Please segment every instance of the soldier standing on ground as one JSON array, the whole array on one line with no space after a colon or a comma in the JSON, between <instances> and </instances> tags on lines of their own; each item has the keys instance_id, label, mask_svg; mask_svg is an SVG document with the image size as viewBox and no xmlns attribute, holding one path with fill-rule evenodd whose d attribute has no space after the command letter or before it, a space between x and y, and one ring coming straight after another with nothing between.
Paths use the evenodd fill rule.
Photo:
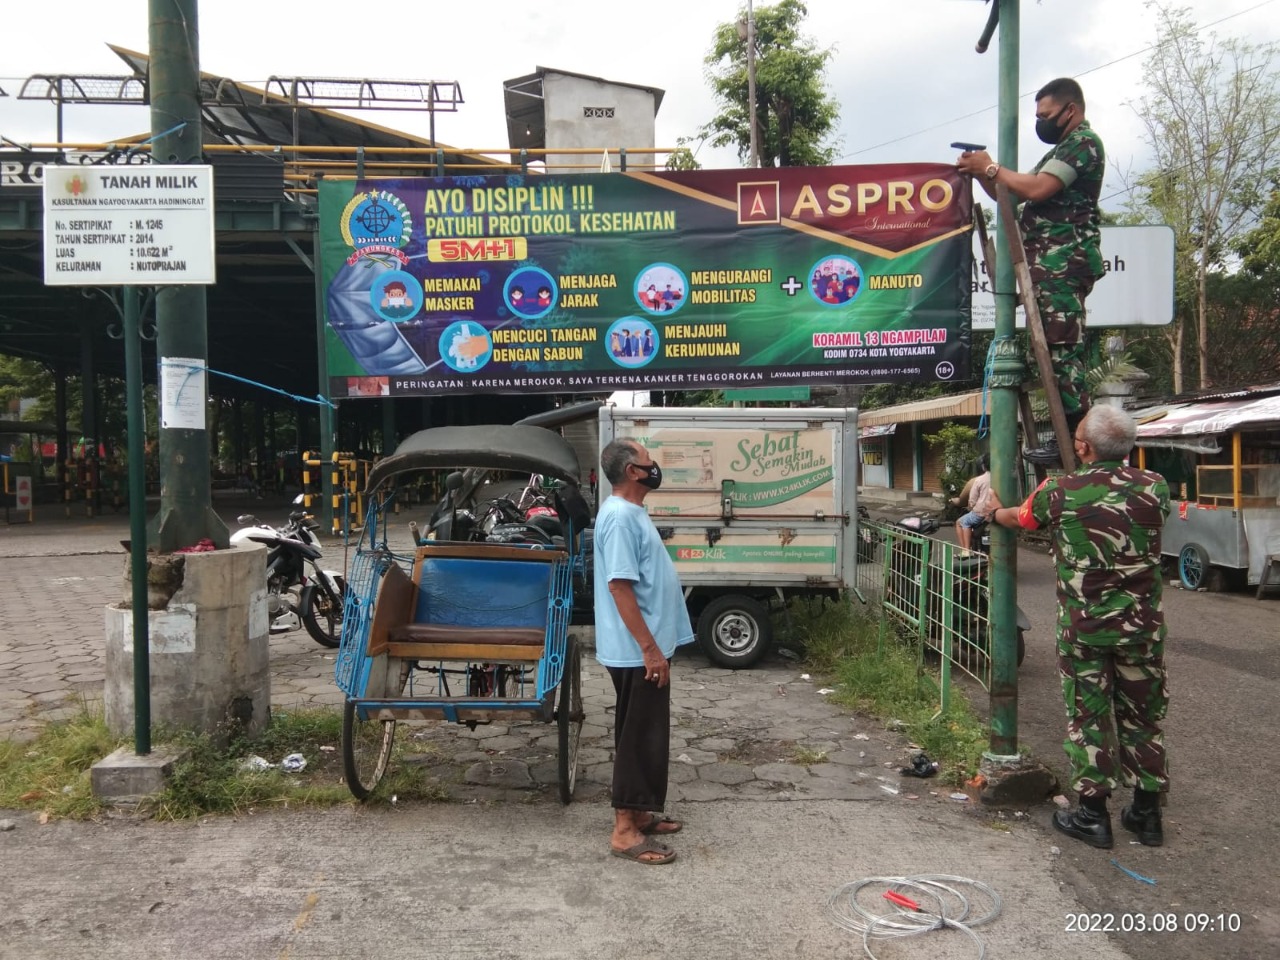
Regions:
<instances>
[{"instance_id":1,"label":"soldier standing on ground","mask_svg":"<svg viewBox=\"0 0 1280 960\"><path fill-rule=\"evenodd\" d=\"M1161 475L1125 465L1124 459L1134 445L1136 427L1130 415L1113 406L1094 407L1075 430L1074 451L1082 466L1070 474L1046 480L1020 507L996 507L994 521L1009 528L1049 529L1056 563L1058 604L1057 652L1068 716L1068 734L1064 747L1071 765L1071 786L1080 799L1076 811L1058 810L1052 822L1057 830L1097 848L1112 848L1113 838L1107 799L1120 782L1135 786L1133 803L1122 810L1121 823L1145 845L1160 846L1163 839L1159 798L1168 786L1162 727L1168 704L1164 656L1165 623L1161 606L1161 531L1170 508L1168 486Z\"/></svg>"},{"instance_id":2,"label":"soldier standing on ground","mask_svg":"<svg viewBox=\"0 0 1280 960\"><path fill-rule=\"evenodd\" d=\"M1068 428L1073 432L1090 406L1085 377L1085 299L1104 270L1100 246L1100 215L1098 203L1105 169L1104 144L1085 118L1085 100L1079 84L1071 78L1058 78L1045 85L1036 94L1036 132L1041 140L1054 146L1028 175L1004 168L985 151L963 152L956 165L961 172L973 175L985 192L993 198L1000 183L1024 202L1019 222L1028 262ZM1061 465L1056 436L1044 446L1024 453L1027 460L1046 465Z\"/></svg>"}]
</instances>

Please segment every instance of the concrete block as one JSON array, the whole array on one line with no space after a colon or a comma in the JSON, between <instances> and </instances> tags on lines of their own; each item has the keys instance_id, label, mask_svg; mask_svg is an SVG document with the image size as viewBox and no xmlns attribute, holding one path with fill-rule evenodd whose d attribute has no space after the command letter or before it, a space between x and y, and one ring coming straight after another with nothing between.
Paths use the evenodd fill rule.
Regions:
<instances>
[{"instance_id":1,"label":"concrete block","mask_svg":"<svg viewBox=\"0 0 1280 960\"><path fill-rule=\"evenodd\" d=\"M981 771L986 780L980 791L980 798L983 804L993 806L1029 806L1039 803L1057 791L1058 782L1055 776L1048 768L1037 762L1028 759L1014 764L998 763L984 760Z\"/></svg>"},{"instance_id":2,"label":"concrete block","mask_svg":"<svg viewBox=\"0 0 1280 960\"><path fill-rule=\"evenodd\" d=\"M150 655L151 715L153 722L224 737L229 733L228 721L234 718L251 734L264 730L270 715L270 652L266 613L264 547L254 544L223 550L183 555L180 579L163 608L147 610ZM121 736L133 733L133 610L122 604L111 604L105 610L106 641L104 692L105 718L110 729Z\"/></svg>"},{"instance_id":3,"label":"concrete block","mask_svg":"<svg viewBox=\"0 0 1280 960\"><path fill-rule=\"evenodd\" d=\"M105 800L123 800L155 795L163 791L176 763L188 754L188 750L162 746L157 746L147 756L138 756L132 748L122 747L93 765L91 769L91 784L94 795Z\"/></svg>"}]
</instances>

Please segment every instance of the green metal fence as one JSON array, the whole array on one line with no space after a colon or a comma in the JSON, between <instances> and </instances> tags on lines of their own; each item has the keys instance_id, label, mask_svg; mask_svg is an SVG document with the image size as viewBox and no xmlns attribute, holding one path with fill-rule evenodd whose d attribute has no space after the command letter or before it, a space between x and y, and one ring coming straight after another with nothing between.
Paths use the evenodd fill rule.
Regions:
<instances>
[{"instance_id":1,"label":"green metal fence","mask_svg":"<svg viewBox=\"0 0 1280 960\"><path fill-rule=\"evenodd\" d=\"M942 711L949 707L952 670L959 669L989 690L991 678L988 557L980 552L965 552L954 543L894 525L864 521L859 525L857 593L880 618L882 643L892 624L916 638L922 657L937 657Z\"/></svg>"}]
</instances>

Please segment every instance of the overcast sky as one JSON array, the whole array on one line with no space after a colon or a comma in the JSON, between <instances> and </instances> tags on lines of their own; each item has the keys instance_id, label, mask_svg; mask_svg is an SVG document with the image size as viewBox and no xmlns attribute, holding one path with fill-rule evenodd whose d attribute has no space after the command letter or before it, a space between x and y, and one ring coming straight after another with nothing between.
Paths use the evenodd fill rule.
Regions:
<instances>
[{"instance_id":1,"label":"overcast sky","mask_svg":"<svg viewBox=\"0 0 1280 960\"><path fill-rule=\"evenodd\" d=\"M625 5L589 0L556 0L544 4L498 0L478 5L433 0L389 6L318 0L302 4L263 0L205 0L200 5L201 68L249 83L272 75L457 80L465 100L458 113L437 115L438 140L457 147L498 148L506 145L501 83L543 65L666 90L657 121L658 146L673 146L716 113L702 65L716 24L734 19L740 6L730 0L657 0ZM995 144L997 47L980 56L973 51L988 8L977 0L808 0L807 34L835 51L826 77L840 108L839 155L845 163L953 160L953 139ZM1123 189L1123 177L1142 170L1146 154L1131 104L1141 93L1142 52L1155 41L1154 13L1140 0L1022 0L1021 91L1027 95L1056 75L1077 76L1085 89L1089 118L1108 146L1109 166L1104 198ZM54 139L53 105L15 100L22 79L35 73L121 74L125 68L106 43L147 51L147 0L52 0L42 3L16 1L5 5L1 67L0 135L22 142ZM1280 39L1280 0L1186 0L1195 21L1221 37L1240 36L1259 42ZM64 120L67 141L94 141L147 129L146 109L69 105ZM1021 102L1020 166L1029 167L1043 151L1032 130L1030 96ZM429 128L424 115L363 114L371 120L424 136ZM706 167L738 166L735 152L704 148L698 156Z\"/></svg>"}]
</instances>

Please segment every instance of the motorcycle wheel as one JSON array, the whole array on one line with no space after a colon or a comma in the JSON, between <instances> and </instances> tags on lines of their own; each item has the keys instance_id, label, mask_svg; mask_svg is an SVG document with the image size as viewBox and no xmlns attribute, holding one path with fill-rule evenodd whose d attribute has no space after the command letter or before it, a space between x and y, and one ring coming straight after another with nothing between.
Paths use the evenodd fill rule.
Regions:
<instances>
[{"instance_id":1,"label":"motorcycle wheel","mask_svg":"<svg viewBox=\"0 0 1280 960\"><path fill-rule=\"evenodd\" d=\"M338 648L341 639L345 598L345 580L341 577L335 577L339 593L336 598L313 583L304 588L300 603L300 618L309 636L317 643L328 648Z\"/></svg>"}]
</instances>

